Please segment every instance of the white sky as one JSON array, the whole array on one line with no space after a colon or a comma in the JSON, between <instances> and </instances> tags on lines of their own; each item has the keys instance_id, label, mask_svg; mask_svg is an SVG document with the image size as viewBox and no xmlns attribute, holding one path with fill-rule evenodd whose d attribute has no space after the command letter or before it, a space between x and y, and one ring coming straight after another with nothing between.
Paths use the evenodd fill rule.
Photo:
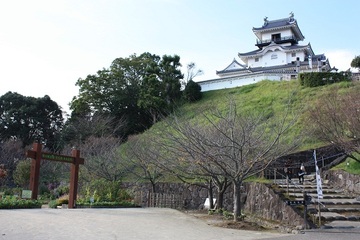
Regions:
<instances>
[{"instance_id":1,"label":"white sky","mask_svg":"<svg viewBox=\"0 0 360 240\"><path fill-rule=\"evenodd\" d=\"M125 58L134 53L138 55L146 51L161 56L165 54L178 54L184 67L190 62L194 62L205 73L194 80L203 80L216 78L215 70L223 70L235 57L239 62L238 53L255 50L256 38L251 28L262 26L265 15L270 20L288 17L292 10L306 40L299 43L304 45L310 42L316 54L324 53L329 59L331 65L343 70L350 68L350 62L356 55L360 55L360 37L358 15L360 1L354 0L343 1L327 0L306 0L298 1L278 0L274 1L262 0L253 1L245 0L80 0L0 0L0 96L9 91L16 92L25 96L42 97L47 94L68 113L68 104L78 93L78 88L75 84L77 80L104 68L109 68L112 61L119 57Z\"/></svg>"}]
</instances>

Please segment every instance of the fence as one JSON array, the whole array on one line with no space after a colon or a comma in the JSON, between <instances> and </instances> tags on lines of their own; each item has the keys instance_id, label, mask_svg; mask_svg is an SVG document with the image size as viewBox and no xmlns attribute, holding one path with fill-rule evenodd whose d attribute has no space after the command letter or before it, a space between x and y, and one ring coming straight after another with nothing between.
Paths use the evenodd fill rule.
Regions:
<instances>
[{"instance_id":1,"label":"fence","mask_svg":"<svg viewBox=\"0 0 360 240\"><path fill-rule=\"evenodd\" d=\"M184 200L182 195L173 194L157 193L153 193L149 192L147 193L141 192L136 194L134 199L135 203L143 207L155 207L164 208L183 209L184 207Z\"/></svg>"}]
</instances>

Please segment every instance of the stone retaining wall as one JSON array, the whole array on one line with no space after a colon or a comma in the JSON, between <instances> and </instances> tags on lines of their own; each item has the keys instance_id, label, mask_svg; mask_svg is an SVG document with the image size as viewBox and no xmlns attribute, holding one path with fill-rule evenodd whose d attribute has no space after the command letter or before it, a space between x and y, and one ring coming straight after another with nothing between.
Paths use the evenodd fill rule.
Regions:
<instances>
[{"instance_id":1,"label":"stone retaining wall","mask_svg":"<svg viewBox=\"0 0 360 240\"><path fill-rule=\"evenodd\" d=\"M360 193L360 176L351 174L342 170L329 170L325 172L324 173L324 179L329 181L328 182L333 188L338 189L346 190L348 192L353 193L359 195Z\"/></svg>"},{"instance_id":2,"label":"stone retaining wall","mask_svg":"<svg viewBox=\"0 0 360 240\"><path fill-rule=\"evenodd\" d=\"M281 199L279 195L275 193L273 189L264 184L256 183L251 183L246 186L247 190L247 199L245 205L245 211L255 215L260 218L268 220L276 221L286 225L295 226L303 225L304 221L302 217L300 211L297 212L291 207L286 204L283 199Z\"/></svg>"}]
</instances>

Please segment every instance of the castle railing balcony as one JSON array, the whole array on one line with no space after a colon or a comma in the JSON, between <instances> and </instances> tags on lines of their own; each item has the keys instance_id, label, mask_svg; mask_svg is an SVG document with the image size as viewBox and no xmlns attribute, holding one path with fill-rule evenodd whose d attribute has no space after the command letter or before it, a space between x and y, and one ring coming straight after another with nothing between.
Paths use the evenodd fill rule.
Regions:
<instances>
[{"instance_id":1,"label":"castle railing balcony","mask_svg":"<svg viewBox=\"0 0 360 240\"><path fill-rule=\"evenodd\" d=\"M270 39L261 40L257 39L257 43L255 45L260 48L261 48L268 45L272 42L274 42L278 44L286 43L297 44L298 42L298 41L294 35L290 36L288 36L276 38Z\"/></svg>"}]
</instances>

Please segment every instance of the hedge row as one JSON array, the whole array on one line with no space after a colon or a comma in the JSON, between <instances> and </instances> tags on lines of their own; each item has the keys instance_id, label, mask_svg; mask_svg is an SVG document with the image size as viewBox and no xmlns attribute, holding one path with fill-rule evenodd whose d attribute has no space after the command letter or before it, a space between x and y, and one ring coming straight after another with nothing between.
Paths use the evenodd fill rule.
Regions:
<instances>
[{"instance_id":1,"label":"hedge row","mask_svg":"<svg viewBox=\"0 0 360 240\"><path fill-rule=\"evenodd\" d=\"M20 199L16 197L12 196L5 196L0 199L0 209L18 209L37 208L41 208L43 202L35 200L30 200Z\"/></svg>"},{"instance_id":2,"label":"hedge row","mask_svg":"<svg viewBox=\"0 0 360 240\"><path fill-rule=\"evenodd\" d=\"M338 82L345 81L351 81L351 73L349 72L331 73L333 72L309 72L305 73L300 73L299 76L299 80L301 85L307 87L315 87Z\"/></svg>"}]
</instances>

